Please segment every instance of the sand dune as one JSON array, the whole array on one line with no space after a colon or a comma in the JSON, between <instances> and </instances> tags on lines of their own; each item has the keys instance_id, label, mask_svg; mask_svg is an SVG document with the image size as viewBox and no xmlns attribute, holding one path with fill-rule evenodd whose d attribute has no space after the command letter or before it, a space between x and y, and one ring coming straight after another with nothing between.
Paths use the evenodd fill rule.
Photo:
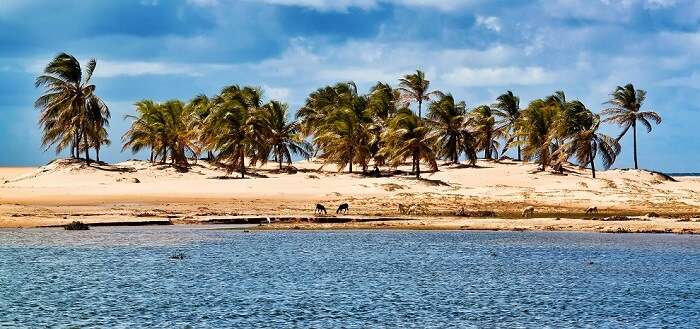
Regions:
<instances>
[{"instance_id":1,"label":"sand dune","mask_svg":"<svg viewBox=\"0 0 700 329\"><path fill-rule=\"evenodd\" d=\"M59 160L39 168L0 168L0 191L0 226L13 227L51 225L77 219L88 221L132 220L145 218L183 220L193 220L244 214L312 214L315 203L320 202L331 208L342 202L350 202L352 214L370 216L398 216L397 204L420 204L420 216L435 217L449 216L462 207L469 211L495 211L498 217L517 217L522 208L528 205L536 206L536 217L582 217L586 208L593 205L599 208L602 216L614 214L642 215L652 211L669 217L690 218L700 215L700 179L686 178L676 181L664 175L640 170L612 170L598 173L598 179L592 179L589 172L568 165L564 175L548 172L538 172L535 165L506 160L502 162L479 161L476 168L442 165L436 173L424 173L421 181L407 175L373 178L358 174L338 173L333 166L322 167L318 161L295 162L296 173L279 173L274 163L254 169L246 179L239 179L239 173L228 175L226 171L202 161L185 171L166 165L153 164L142 161L128 161L111 165L86 164L69 160ZM687 226L696 227L692 219ZM405 171L410 171L410 167L400 167Z\"/></svg>"}]
</instances>

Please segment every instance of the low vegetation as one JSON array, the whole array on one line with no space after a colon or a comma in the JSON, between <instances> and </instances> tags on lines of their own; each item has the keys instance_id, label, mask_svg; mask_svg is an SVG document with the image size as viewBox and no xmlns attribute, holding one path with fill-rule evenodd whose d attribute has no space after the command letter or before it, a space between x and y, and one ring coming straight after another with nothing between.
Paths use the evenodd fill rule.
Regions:
<instances>
[{"instance_id":1,"label":"low vegetation","mask_svg":"<svg viewBox=\"0 0 700 329\"><path fill-rule=\"evenodd\" d=\"M66 230L89 230L89 225L86 224L80 221L74 221L70 223L65 225L64 228Z\"/></svg>"}]
</instances>

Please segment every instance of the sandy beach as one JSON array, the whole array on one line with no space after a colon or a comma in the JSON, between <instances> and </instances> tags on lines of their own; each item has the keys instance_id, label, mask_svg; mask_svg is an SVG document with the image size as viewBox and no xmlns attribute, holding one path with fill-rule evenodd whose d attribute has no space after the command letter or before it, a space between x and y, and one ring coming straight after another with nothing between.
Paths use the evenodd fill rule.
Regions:
<instances>
[{"instance_id":1,"label":"sandy beach","mask_svg":"<svg viewBox=\"0 0 700 329\"><path fill-rule=\"evenodd\" d=\"M424 179L418 180L407 175L393 175L389 177L370 177L357 173L338 173L334 166L321 167L320 161L305 161L294 163L295 171L279 172L275 163L253 169L245 180L202 161L185 171L171 166L133 160L111 165L59 160L39 168L0 168L0 219L0 227L30 227L60 225L76 220L88 223L131 222L170 220L174 223L195 223L218 219L263 215L272 215L274 223L263 228L295 229L364 228L535 230L564 230L700 233L700 178L671 178L661 174L639 170L611 170L599 173L598 179L592 179L589 172L568 165L563 175L551 172L538 172L535 165L513 161L479 161L476 168L451 165L442 165L438 172L425 174ZM348 202L351 212L332 223L318 223L313 216L315 203L324 204L332 217L338 204ZM521 210L529 205L535 207L534 218L521 218ZM411 214L399 213L398 204L415 208ZM599 208L599 214L587 215L584 210L592 206ZM466 216L454 216L462 207ZM275 216L286 216L287 220L274 221ZM659 217L645 217L649 213L657 213ZM619 220L609 216L628 216ZM355 216L374 219L369 222Z\"/></svg>"}]
</instances>

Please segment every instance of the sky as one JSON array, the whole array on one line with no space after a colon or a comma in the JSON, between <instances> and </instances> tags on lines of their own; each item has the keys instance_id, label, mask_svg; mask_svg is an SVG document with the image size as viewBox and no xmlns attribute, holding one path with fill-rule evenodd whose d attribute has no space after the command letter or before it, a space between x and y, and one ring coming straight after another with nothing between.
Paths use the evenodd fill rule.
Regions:
<instances>
[{"instance_id":1,"label":"sky","mask_svg":"<svg viewBox=\"0 0 700 329\"><path fill-rule=\"evenodd\" d=\"M0 9L0 166L42 165L57 156L53 150L43 150L34 101L42 92L33 86L34 79L56 54L67 51L83 62L95 57L98 64L92 81L112 112L110 134L113 145L102 151L102 160L117 161L144 156L121 151L121 137L128 125L123 116L134 112L134 102L146 98L161 101L172 99L188 100L198 94L214 95L227 84L262 86L268 98L284 100L295 113L312 90L336 82L354 80L364 94L377 80L396 85L400 76L422 69L434 88L451 93L470 107L493 103L497 96L509 89L521 98L521 106L562 89L569 99L578 99L598 113L616 86L630 83L648 92L645 109L657 111L664 119L650 134L640 130L638 141L640 167L668 172L700 172L700 140L696 131L700 126L700 1L686 0L248 0L139 0L101 1L1 0ZM615 167L632 167L632 135L622 139L623 151ZM604 132L615 136L621 129L607 125Z\"/></svg>"}]
</instances>

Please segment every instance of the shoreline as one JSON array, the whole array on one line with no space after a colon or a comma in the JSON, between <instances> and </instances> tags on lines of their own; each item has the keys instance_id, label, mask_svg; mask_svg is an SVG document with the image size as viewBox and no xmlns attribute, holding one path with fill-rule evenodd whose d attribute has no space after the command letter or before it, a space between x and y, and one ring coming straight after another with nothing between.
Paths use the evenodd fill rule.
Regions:
<instances>
[{"instance_id":1,"label":"shoreline","mask_svg":"<svg viewBox=\"0 0 700 329\"><path fill-rule=\"evenodd\" d=\"M323 168L318 161L295 162L292 170L278 171L273 163L253 170L250 178L242 179L202 160L185 171L171 166L132 160L116 164L86 164L80 161L60 159L40 168L0 168L0 223L0 227L34 227L64 225L74 220L101 225L118 222L130 225L148 221L171 221L176 224L206 223L213 220L272 217L285 219L285 223L275 223L269 228L292 229L297 226L304 229L385 228L526 230L623 231L700 232L700 178L670 179L661 174L640 170L614 170L599 172L599 178L592 179L587 171L568 165L564 174L538 171L535 164L510 161L479 161L476 167L444 164L436 171L419 180L404 175L385 172L381 177L370 177L357 173L341 173L331 168ZM614 216L636 217L638 220L614 221L588 220L584 218ZM336 206L342 203L350 204L348 216L334 218ZM329 216L319 217L312 215L317 202L326 206ZM524 207L535 207L534 218L520 218ZM598 207L599 214L585 214L586 209L592 206ZM397 169L410 172L410 164ZM656 216L642 219L647 213Z\"/></svg>"},{"instance_id":2,"label":"shoreline","mask_svg":"<svg viewBox=\"0 0 700 329\"><path fill-rule=\"evenodd\" d=\"M190 220L151 219L145 220L134 218L126 221L84 220L83 222L94 227L155 226L171 225L184 226L211 226L215 230L217 225L224 229L232 229L258 231L298 230L313 231L338 230L412 230L445 231L531 231L544 232L548 231L571 232L618 233L690 234L691 235L700 234L700 219L689 220L657 217L653 218L638 217L621 220L561 218L523 218L423 217L401 218L344 216L340 217L319 217L303 216L237 216ZM66 223L40 226L23 226L18 228L62 228ZM230 225L250 225L245 227L230 228ZM269 217L272 223L266 223ZM65 222L68 222L76 219L72 218Z\"/></svg>"}]
</instances>

